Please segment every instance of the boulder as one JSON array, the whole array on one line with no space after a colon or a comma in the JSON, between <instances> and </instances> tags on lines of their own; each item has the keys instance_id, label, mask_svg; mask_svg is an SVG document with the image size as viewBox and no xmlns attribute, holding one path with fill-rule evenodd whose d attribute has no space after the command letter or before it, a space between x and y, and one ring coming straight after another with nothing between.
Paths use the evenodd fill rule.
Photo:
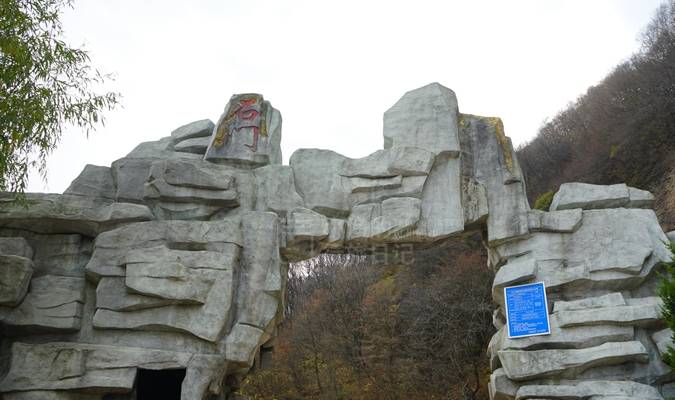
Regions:
<instances>
[{"instance_id":1,"label":"boulder","mask_svg":"<svg viewBox=\"0 0 675 400\"><path fill-rule=\"evenodd\" d=\"M628 188L625 184L607 185L596 185L576 182L574 183L563 183L555 194L550 207L551 211L577 208L588 209L617 208L627 205L630 198Z\"/></svg>"},{"instance_id":2,"label":"boulder","mask_svg":"<svg viewBox=\"0 0 675 400\"><path fill-rule=\"evenodd\" d=\"M280 112L273 108L269 102L264 100L262 95L256 94L240 94L232 96L216 124L209 142L204 159L211 162L237 165L254 168L270 164L281 164L282 159L280 146L282 121Z\"/></svg>"},{"instance_id":3,"label":"boulder","mask_svg":"<svg viewBox=\"0 0 675 400\"><path fill-rule=\"evenodd\" d=\"M239 248L231 243L226 251L216 252L200 251L171 250L163 246L152 248L131 250L125 257L126 264L126 286L131 292L175 301L176 304L205 304L214 284L218 279L222 279L222 271L228 269L233 270L238 262Z\"/></svg>"},{"instance_id":4,"label":"boulder","mask_svg":"<svg viewBox=\"0 0 675 400\"><path fill-rule=\"evenodd\" d=\"M297 191L304 201L305 207L329 217L338 218L344 218L348 216L350 211L349 193L351 192L348 179L337 174L336 172L347 158L330 150L306 149L300 149L293 153L289 162L292 169Z\"/></svg>"},{"instance_id":5,"label":"boulder","mask_svg":"<svg viewBox=\"0 0 675 400\"><path fill-rule=\"evenodd\" d=\"M115 199L116 190L115 183L113 179L110 167L99 166L87 164L79 175L70 185L63 194L106 198L111 200Z\"/></svg>"},{"instance_id":6,"label":"boulder","mask_svg":"<svg viewBox=\"0 0 675 400\"><path fill-rule=\"evenodd\" d=\"M33 259L34 263L35 275L38 276L48 274L80 278L84 277L85 267L92 253L92 240L79 234L36 234L28 236L28 238L34 247L35 254Z\"/></svg>"},{"instance_id":7,"label":"boulder","mask_svg":"<svg viewBox=\"0 0 675 400\"><path fill-rule=\"evenodd\" d=\"M633 326L619 326L608 324L600 325L569 327L563 327L560 321L555 314L550 317L550 323L551 335L532 336L513 339L508 338L505 331L501 336L502 340L499 348L503 350L535 350L544 348L551 349L555 348L566 349L582 349L597 346L609 342L627 342L633 340L635 333Z\"/></svg>"},{"instance_id":8,"label":"boulder","mask_svg":"<svg viewBox=\"0 0 675 400\"><path fill-rule=\"evenodd\" d=\"M460 161L456 158L452 158L447 154L437 156L429 176L424 183L421 195L420 218L413 236L423 241L432 241L448 237L454 234L458 234L464 230L464 209L462 203Z\"/></svg>"},{"instance_id":9,"label":"boulder","mask_svg":"<svg viewBox=\"0 0 675 400\"><path fill-rule=\"evenodd\" d=\"M103 233L96 238L95 245L95 252L102 249L117 249L124 255L128 249L150 247L166 243L167 247L175 249L192 250L220 250L225 245L230 243L242 246L243 242L239 218L219 221L151 221L125 225L119 228ZM94 261L95 253L90 264Z\"/></svg>"},{"instance_id":10,"label":"boulder","mask_svg":"<svg viewBox=\"0 0 675 400\"><path fill-rule=\"evenodd\" d=\"M675 346L673 342L673 333L671 329L667 328L653 333L651 337L653 341L656 345L660 356L663 357L667 354L670 348Z\"/></svg>"},{"instance_id":11,"label":"boulder","mask_svg":"<svg viewBox=\"0 0 675 400\"><path fill-rule=\"evenodd\" d=\"M385 172L382 166L379 177L363 173L366 163L385 162L381 159L395 160L396 151L377 153L359 160L352 160L331 151L312 149L300 149L291 156L290 163L294 176L297 192L302 198L306 207L330 218L346 218L355 206L366 204L379 203L391 198L406 197L423 198L426 186L427 176L423 174L401 175ZM429 188L426 195L429 209L461 206L460 193L449 193L445 190ZM459 170L448 168L443 165L435 175L432 169L429 179L436 179L439 183L452 184L455 176L459 176ZM438 227L434 226L428 228L433 235L438 230L440 236L449 230L455 232L457 228L444 226L454 222L442 217L439 210L427 212L431 214L436 214ZM409 170L413 169L412 165L405 166L401 160L399 168ZM451 199L457 201L448 207L442 202ZM340 167L345 174L354 176L343 176L335 173ZM459 214L463 220L463 214Z\"/></svg>"},{"instance_id":12,"label":"boulder","mask_svg":"<svg viewBox=\"0 0 675 400\"><path fill-rule=\"evenodd\" d=\"M630 399L639 400L663 400L663 398L656 388L645 384L629 381L568 381L564 384L554 384L524 385L519 388L515 397L517 400L534 399L558 399L581 400L589 399L598 400L626 400Z\"/></svg>"},{"instance_id":13,"label":"boulder","mask_svg":"<svg viewBox=\"0 0 675 400\"><path fill-rule=\"evenodd\" d=\"M342 176L349 177L372 178L370 179L391 177L398 176L411 176L428 175L433 164L434 158L434 153L420 148L403 146L377 151L363 158L355 159L348 158L344 160L338 172Z\"/></svg>"},{"instance_id":14,"label":"boulder","mask_svg":"<svg viewBox=\"0 0 675 400\"><path fill-rule=\"evenodd\" d=\"M138 310L148 308L156 308L180 303L180 301L156 297L147 296L143 294L136 294L129 291L125 283L126 277L104 277L100 279L96 289L96 309L106 309L116 311L127 311Z\"/></svg>"},{"instance_id":15,"label":"boulder","mask_svg":"<svg viewBox=\"0 0 675 400\"><path fill-rule=\"evenodd\" d=\"M227 338L225 347L227 360L236 364L241 364L247 367L252 367L254 362L256 352L265 337L263 330L255 327L243 324L236 324L233 328Z\"/></svg>"},{"instance_id":16,"label":"boulder","mask_svg":"<svg viewBox=\"0 0 675 400\"><path fill-rule=\"evenodd\" d=\"M631 208L645 208L649 209L653 208L655 199L654 196L651 192L631 187L628 187L629 195L629 201L626 207Z\"/></svg>"},{"instance_id":17,"label":"boulder","mask_svg":"<svg viewBox=\"0 0 675 400\"><path fill-rule=\"evenodd\" d=\"M142 203L144 196L144 186L148 179L151 167L154 159L150 158L123 158L113 162L111 167L112 173L116 186L115 200L125 202Z\"/></svg>"},{"instance_id":18,"label":"boulder","mask_svg":"<svg viewBox=\"0 0 675 400\"><path fill-rule=\"evenodd\" d=\"M32 248L25 238L21 237L0 237L0 255L12 255L32 259L34 254Z\"/></svg>"},{"instance_id":19,"label":"boulder","mask_svg":"<svg viewBox=\"0 0 675 400\"><path fill-rule=\"evenodd\" d=\"M300 207L304 207L303 200L297 192L292 168L289 166L273 165L269 165L254 170L256 185L256 211L272 211L283 217L291 210Z\"/></svg>"},{"instance_id":20,"label":"boulder","mask_svg":"<svg viewBox=\"0 0 675 400\"><path fill-rule=\"evenodd\" d=\"M189 139L207 137L211 135L215 127L214 123L208 119L203 119L182 126L171 132L171 138L174 143L179 143Z\"/></svg>"},{"instance_id":21,"label":"boulder","mask_svg":"<svg viewBox=\"0 0 675 400\"><path fill-rule=\"evenodd\" d=\"M236 181L231 168L202 162L190 162L183 160L165 160L153 163L150 174L150 179L164 179L169 185L199 189L212 190L216 191L233 189L236 185Z\"/></svg>"},{"instance_id":22,"label":"boulder","mask_svg":"<svg viewBox=\"0 0 675 400\"><path fill-rule=\"evenodd\" d=\"M161 219L207 219L220 210L236 208L240 205L235 175L229 167L211 164L204 162L186 162L182 160L160 160L152 163L147 181L144 185L144 199L152 208L156 216Z\"/></svg>"},{"instance_id":23,"label":"boulder","mask_svg":"<svg viewBox=\"0 0 675 400\"><path fill-rule=\"evenodd\" d=\"M324 216L311 210L304 208L295 208L288 214L287 223L287 232L286 234L288 245L292 245L295 242L308 241L320 241L328 237L330 232L328 219Z\"/></svg>"},{"instance_id":24,"label":"boulder","mask_svg":"<svg viewBox=\"0 0 675 400\"><path fill-rule=\"evenodd\" d=\"M41 233L81 233L88 236L95 236L100 233L131 222L152 220L152 214L147 206L127 203L116 203L106 199L71 195L48 194L26 193L26 206L16 203L10 194L0 195L0 227L21 229Z\"/></svg>"},{"instance_id":25,"label":"boulder","mask_svg":"<svg viewBox=\"0 0 675 400\"><path fill-rule=\"evenodd\" d=\"M237 296L237 309L236 324L243 324L257 328L269 335L276 324L281 304L277 295L281 288L286 273L283 267L279 251L279 221L276 214L268 212L247 212L242 217L242 231L244 244L243 248ZM262 345L268 337L261 337L258 346ZM277 284L271 286L272 282Z\"/></svg>"},{"instance_id":26,"label":"boulder","mask_svg":"<svg viewBox=\"0 0 675 400\"><path fill-rule=\"evenodd\" d=\"M519 387L517 383L509 379L506 375L503 368L498 368L490 375L490 379L488 386L489 395L491 400L514 400Z\"/></svg>"},{"instance_id":27,"label":"boulder","mask_svg":"<svg viewBox=\"0 0 675 400\"><path fill-rule=\"evenodd\" d=\"M397 178L372 179L364 178L350 178L348 183L350 190L349 199L351 207L362 204L377 203L381 202L387 199L398 197L409 197L420 198L422 197L427 177L423 176L411 176L409 177L402 177L399 182Z\"/></svg>"},{"instance_id":28,"label":"boulder","mask_svg":"<svg viewBox=\"0 0 675 400\"><path fill-rule=\"evenodd\" d=\"M395 189L401 187L402 183L402 176L393 176L395 177L383 178L366 178L354 177L349 179L351 187L351 193L367 192L371 192L386 189Z\"/></svg>"},{"instance_id":29,"label":"boulder","mask_svg":"<svg viewBox=\"0 0 675 400\"><path fill-rule=\"evenodd\" d=\"M583 325L602 325L607 324L631 326L652 326L660 324L661 318L661 302L656 298L650 298L649 301L639 305L622 305L611 307L602 307L583 309L558 311L556 314L562 328L563 327L571 327Z\"/></svg>"},{"instance_id":30,"label":"boulder","mask_svg":"<svg viewBox=\"0 0 675 400\"><path fill-rule=\"evenodd\" d=\"M8 373L0 382L0 393L16 391L37 390L82 390L101 393L121 392L126 393L132 390L136 377L137 368L156 369L190 368L197 357L188 352L155 350L136 347L113 346L79 343L54 342L42 344L27 344L16 342L11 347L11 366Z\"/></svg>"},{"instance_id":31,"label":"boulder","mask_svg":"<svg viewBox=\"0 0 675 400\"><path fill-rule=\"evenodd\" d=\"M87 267L87 272L102 285L96 292L104 295L100 301L93 320L93 326L102 329L117 329L147 331L164 330L186 332L204 340L216 343L221 338L227 325L231 320L236 288L235 271L239 269L240 251L242 243L239 220L211 222L187 221L157 221L128 225L100 235L96 241L93 255ZM109 298L120 293L119 281L122 277L127 291L134 294L115 299ZM116 278L113 282L101 278Z\"/></svg>"},{"instance_id":32,"label":"boulder","mask_svg":"<svg viewBox=\"0 0 675 400\"><path fill-rule=\"evenodd\" d=\"M29 259L24 257L12 255L0 255L0 306L4 306L15 307L24 299L33 273L33 262Z\"/></svg>"},{"instance_id":33,"label":"boulder","mask_svg":"<svg viewBox=\"0 0 675 400\"><path fill-rule=\"evenodd\" d=\"M65 277L50 275L46 275L32 279L29 292L18 306L14 308L0 307L0 320L11 333L24 332L34 333L39 332L66 332L79 330L81 326L82 312L85 299L85 280L81 278Z\"/></svg>"},{"instance_id":34,"label":"boulder","mask_svg":"<svg viewBox=\"0 0 675 400\"><path fill-rule=\"evenodd\" d=\"M384 149L407 146L416 147L437 154L445 154L455 157L459 155L460 149L458 133L458 106L456 97L453 91L437 83L433 83L426 86L408 92L393 106L384 113Z\"/></svg>"},{"instance_id":35,"label":"boulder","mask_svg":"<svg viewBox=\"0 0 675 400\"><path fill-rule=\"evenodd\" d=\"M347 224L345 220L339 219L334 219L330 218L329 221L329 233L328 237L325 242L324 247L330 249L340 249L344 247L344 243L346 235L346 230Z\"/></svg>"},{"instance_id":36,"label":"boulder","mask_svg":"<svg viewBox=\"0 0 675 400\"><path fill-rule=\"evenodd\" d=\"M499 304L503 304L504 288L519 284L523 284L534 279L536 277L537 269L537 264L536 260L530 257L524 256L512 259L508 263L501 266L496 272L492 288L493 299Z\"/></svg>"},{"instance_id":37,"label":"boulder","mask_svg":"<svg viewBox=\"0 0 675 400\"><path fill-rule=\"evenodd\" d=\"M654 197L650 192L626 186L625 184L605 185L598 185L574 182L576 183L563 183L554 197L550 207L551 211L568 209L581 208L587 210L592 209L615 208L625 207L630 208L651 208L653 205Z\"/></svg>"},{"instance_id":38,"label":"boulder","mask_svg":"<svg viewBox=\"0 0 675 400\"><path fill-rule=\"evenodd\" d=\"M628 342L608 342L598 346L581 349L552 349L527 351L515 350L502 350L498 352L501 363L508 378L517 381L521 381L547 377L555 377L572 378L583 371L592 367L616 365L628 362L637 362L646 363L650 360L647 351L639 341L630 341Z\"/></svg>"},{"instance_id":39,"label":"boulder","mask_svg":"<svg viewBox=\"0 0 675 400\"><path fill-rule=\"evenodd\" d=\"M609 294L593 297L589 297L577 300L569 301L556 301L554 305L554 313L566 311L583 310L603 308L622 306L628 305L621 293L609 293Z\"/></svg>"},{"instance_id":40,"label":"boulder","mask_svg":"<svg viewBox=\"0 0 675 400\"><path fill-rule=\"evenodd\" d=\"M120 160L129 159L144 159L149 160L163 158L170 158L170 154L172 153L173 139L170 137L163 137L155 141L142 142L135 147L123 158ZM173 154L173 156L188 157L189 155L182 153ZM192 158L200 158L196 156ZM113 162L113 168L115 163Z\"/></svg>"},{"instance_id":41,"label":"boulder","mask_svg":"<svg viewBox=\"0 0 675 400\"><path fill-rule=\"evenodd\" d=\"M402 197L384 200L381 204L368 204L355 206L347 222L347 240L360 242L372 240L403 241L408 241L411 234L420 218L421 210L421 200L414 198Z\"/></svg>"},{"instance_id":42,"label":"boulder","mask_svg":"<svg viewBox=\"0 0 675 400\"><path fill-rule=\"evenodd\" d=\"M529 205L521 170L510 140L505 134L502 121L498 118L492 118L461 114L459 118L460 136L463 150L462 165L462 172L464 178L469 177L485 188L489 213L487 217L488 245L494 246L504 242L524 237L529 233L528 218Z\"/></svg>"},{"instance_id":43,"label":"boulder","mask_svg":"<svg viewBox=\"0 0 675 400\"><path fill-rule=\"evenodd\" d=\"M105 309L97 309L93 319L93 327L101 329L115 329L149 331L157 331L168 330L188 333L206 341L217 342L221 337L227 323L231 317L231 311L233 304L233 268L205 272L206 279L214 281L201 297L202 305L174 305L156 308L148 308L125 311L116 311ZM164 279L169 279L157 289L152 290L153 294L166 294L171 287L179 286L182 290L182 297L186 297L191 290L194 294L200 290L189 288L190 283L182 285L166 285L171 281L170 277L154 279L155 283ZM148 286L149 282L145 282L145 286L140 287L149 292ZM181 297L180 292L172 298ZM185 299L181 299L181 304L185 303ZM192 283L196 280L193 276ZM129 288L129 282L125 283Z\"/></svg>"},{"instance_id":44,"label":"boulder","mask_svg":"<svg viewBox=\"0 0 675 400\"><path fill-rule=\"evenodd\" d=\"M516 241L493 248L492 254L497 256L497 263L525 254L542 262L537 265L536 280L545 281L549 289L563 284L583 290L595 287L613 290L629 287L635 287L645 280L659 262L668 261L670 257L669 250L664 246L665 235L661 230L656 216L652 210L616 208L611 209L583 211L583 223L575 232L568 234L541 232L532 234L527 240ZM563 268L558 267L562 262Z\"/></svg>"},{"instance_id":45,"label":"boulder","mask_svg":"<svg viewBox=\"0 0 675 400\"><path fill-rule=\"evenodd\" d=\"M464 225L467 230L472 229L475 225L481 226L485 224L489 213L488 206L487 192L485 186L481 184L473 178L464 176L462 179L462 203L464 211Z\"/></svg>"},{"instance_id":46,"label":"boulder","mask_svg":"<svg viewBox=\"0 0 675 400\"><path fill-rule=\"evenodd\" d=\"M203 155L205 153L209 143L209 137L200 137L198 138L187 139L177 143L174 147L175 152L183 152Z\"/></svg>"},{"instance_id":47,"label":"boulder","mask_svg":"<svg viewBox=\"0 0 675 400\"><path fill-rule=\"evenodd\" d=\"M538 210L530 210L528 213L528 227L531 232L545 232L572 233L578 229L582 222L582 209L573 209L567 210L546 212Z\"/></svg>"}]
</instances>

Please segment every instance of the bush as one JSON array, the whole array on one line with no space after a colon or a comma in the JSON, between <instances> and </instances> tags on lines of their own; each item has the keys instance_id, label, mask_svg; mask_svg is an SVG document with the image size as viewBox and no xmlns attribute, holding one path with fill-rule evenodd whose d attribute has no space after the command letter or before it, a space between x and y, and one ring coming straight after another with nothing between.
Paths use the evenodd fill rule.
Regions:
<instances>
[{"instance_id":1,"label":"bush","mask_svg":"<svg viewBox=\"0 0 675 400\"><path fill-rule=\"evenodd\" d=\"M552 202L554 194L554 192L553 191L549 191L542 194L535 200L534 205L534 209L542 210L544 211L548 211Z\"/></svg>"},{"instance_id":2,"label":"bush","mask_svg":"<svg viewBox=\"0 0 675 400\"><path fill-rule=\"evenodd\" d=\"M669 242L670 249L673 255L669 263L664 263L666 269L659 287L658 293L663 301L662 312L663 318L670 329L675 333L675 242ZM664 357L664 361L669 364L675 372L675 349L671 346Z\"/></svg>"}]
</instances>

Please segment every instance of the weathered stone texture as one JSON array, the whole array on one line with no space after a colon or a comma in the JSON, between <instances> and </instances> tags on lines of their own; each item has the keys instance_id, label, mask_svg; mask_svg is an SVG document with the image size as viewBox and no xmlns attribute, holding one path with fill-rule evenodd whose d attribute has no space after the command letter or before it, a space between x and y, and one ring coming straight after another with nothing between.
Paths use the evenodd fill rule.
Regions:
<instances>
[{"instance_id":1,"label":"weathered stone texture","mask_svg":"<svg viewBox=\"0 0 675 400\"><path fill-rule=\"evenodd\" d=\"M27 291L33 272L33 263L29 258L13 255L0 255L0 306L10 306L15 307L22 301Z\"/></svg>"},{"instance_id":2,"label":"weathered stone texture","mask_svg":"<svg viewBox=\"0 0 675 400\"><path fill-rule=\"evenodd\" d=\"M0 196L0 227L23 229L34 232L47 233L80 233L90 236L95 236L99 233L127 223L152 219L152 215L147 206L127 203L116 203L109 200L91 197L68 195L27 193L26 198L26 206L16 203L11 195Z\"/></svg>"},{"instance_id":3,"label":"weathered stone texture","mask_svg":"<svg viewBox=\"0 0 675 400\"><path fill-rule=\"evenodd\" d=\"M240 205L235 175L230 168L203 162L187 162L183 160L163 160L153 162L149 171L148 180L145 184L144 199L152 207L155 214L159 219L207 219L220 210L235 208Z\"/></svg>"},{"instance_id":4,"label":"weathered stone texture","mask_svg":"<svg viewBox=\"0 0 675 400\"><path fill-rule=\"evenodd\" d=\"M58 331L77 331L81 328L82 311L85 300L84 294L85 282L82 278L65 277L52 275L45 275L31 280L30 289L19 305L13 308L0 307L0 320L11 333L20 332L24 333Z\"/></svg>"},{"instance_id":5,"label":"weathered stone texture","mask_svg":"<svg viewBox=\"0 0 675 400\"><path fill-rule=\"evenodd\" d=\"M616 208L622 207L635 208L651 208L654 198L652 194L646 191L626 186L625 184L606 185L596 185L584 183L566 183L561 185L559 190L554 197L550 209L551 211L576 208L589 209Z\"/></svg>"},{"instance_id":6,"label":"weathered stone texture","mask_svg":"<svg viewBox=\"0 0 675 400\"><path fill-rule=\"evenodd\" d=\"M125 277L123 287L118 280L114 283L108 280L98 292L105 294L93 319L94 327L104 329L159 330L173 330L187 332L199 338L214 342L220 338L231 316L229 310L233 305L235 269L238 269L241 241L238 222L167 221L132 224L99 236L87 271L92 277L105 278ZM149 298L144 300L138 295Z\"/></svg>"},{"instance_id":7,"label":"weathered stone texture","mask_svg":"<svg viewBox=\"0 0 675 400\"><path fill-rule=\"evenodd\" d=\"M357 160L327 150L299 149L291 157L289 166L281 166L281 114L258 94L233 95L216 125L207 119L185 124L157 141L142 143L109 168L87 165L64 194L27 194L27 209L8 195L0 196L0 328L3 336L0 396L6 400L108 400L110 394L124 400L133 394L138 369L186 369L181 400L224 399L224 386L243 379L263 347L270 347L283 314L288 264L320 254L392 243L428 245L475 230L484 231L490 266L494 269L493 296L497 306L492 319L497 331L487 348L492 375L488 386L491 400L542 399L615 400L637 399L654 400L675 393L675 375L661 359L672 342L672 332L664 326L655 292L659 264L670 259L665 236L651 207L654 197L648 192L621 184L606 186L578 183L562 184L548 212L529 209L524 180L514 149L500 119L460 114L454 92L436 83L406 93L384 116L384 148ZM537 281L545 282L549 298L551 334L517 339L509 338L505 326L503 290L508 286Z\"/></svg>"},{"instance_id":8,"label":"weathered stone texture","mask_svg":"<svg viewBox=\"0 0 675 400\"><path fill-rule=\"evenodd\" d=\"M519 381L545 377L572 377L586 369L600 365L610 365L633 361L647 363L649 359L647 351L643 345L637 341L629 342L607 342L598 346L582 349L554 349L523 351L515 350L502 350L498 352L501 363L507 376L512 380Z\"/></svg>"},{"instance_id":9,"label":"weathered stone texture","mask_svg":"<svg viewBox=\"0 0 675 400\"><path fill-rule=\"evenodd\" d=\"M429 151L437 155L445 153L456 156L460 153L458 134L458 107L455 92L437 83L433 83L423 87L407 92L401 99L384 114L384 148L409 146L416 147Z\"/></svg>"},{"instance_id":10,"label":"weathered stone texture","mask_svg":"<svg viewBox=\"0 0 675 400\"><path fill-rule=\"evenodd\" d=\"M556 385L530 385L522 386L517 392L516 399L540 399L544 398L553 399L563 399L578 400L587 399L608 400L612 399L617 400L626 400L630 399L641 400L662 400L663 398L656 388L640 383L628 381L571 381L566 384Z\"/></svg>"},{"instance_id":11,"label":"weathered stone texture","mask_svg":"<svg viewBox=\"0 0 675 400\"><path fill-rule=\"evenodd\" d=\"M669 369L660 359L671 340L669 330L663 330L660 299L654 296L652 281L655 267L670 258L664 243L665 237L652 210L636 209L648 206L650 196L624 185L605 186L580 184L562 185L554 205L551 212L532 211L528 212L531 237L494 246L490 250L491 264L498 267L493 287L493 295L498 305L503 303L503 288L510 285L538 281L545 282L553 308L550 316L551 334L520 339L508 339L502 328L491 341L489 353L495 370L490 388L493 399L538 399L543 398L596 399L662 399L657 387L636 383L643 382L651 384L674 379ZM544 379L580 379L568 383ZM626 379L637 382L622 382Z\"/></svg>"},{"instance_id":12,"label":"weathered stone texture","mask_svg":"<svg viewBox=\"0 0 675 400\"><path fill-rule=\"evenodd\" d=\"M256 205L255 209L258 211L271 211L283 217L291 210L300 207L304 206L303 200L297 192L292 168L288 166L274 165L254 169L256 184Z\"/></svg>"},{"instance_id":13,"label":"weathered stone texture","mask_svg":"<svg viewBox=\"0 0 675 400\"><path fill-rule=\"evenodd\" d=\"M63 194L86 196L106 198L111 200L115 199L115 194L116 190L110 167L97 166L89 164L88 163L80 174L71 184Z\"/></svg>"},{"instance_id":14,"label":"weathered stone texture","mask_svg":"<svg viewBox=\"0 0 675 400\"><path fill-rule=\"evenodd\" d=\"M171 138L175 143L179 143L183 141L196 138L209 137L212 133L215 126L211 120L207 119L203 119L182 126L171 132Z\"/></svg>"},{"instance_id":15,"label":"weathered stone texture","mask_svg":"<svg viewBox=\"0 0 675 400\"><path fill-rule=\"evenodd\" d=\"M259 95L255 94L232 95L232 97L215 125L204 159L208 161L248 167L258 167L270 164L280 164L282 159L280 146L281 138L281 114Z\"/></svg>"},{"instance_id":16,"label":"weathered stone texture","mask_svg":"<svg viewBox=\"0 0 675 400\"><path fill-rule=\"evenodd\" d=\"M510 140L505 134L503 124L500 119L461 114L459 118L460 135L462 143L466 143L469 154L462 154L462 175L471 177L485 187L489 213L487 218L488 244L493 245L524 236L529 233L528 224L528 213L530 209L525 190L524 180Z\"/></svg>"}]
</instances>

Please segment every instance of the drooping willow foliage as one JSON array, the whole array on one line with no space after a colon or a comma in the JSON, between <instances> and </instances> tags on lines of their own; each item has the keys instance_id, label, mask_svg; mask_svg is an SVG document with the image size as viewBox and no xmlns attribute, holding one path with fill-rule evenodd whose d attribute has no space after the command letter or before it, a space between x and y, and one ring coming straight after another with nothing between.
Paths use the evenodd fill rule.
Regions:
<instances>
[{"instance_id":1,"label":"drooping willow foliage","mask_svg":"<svg viewBox=\"0 0 675 400\"><path fill-rule=\"evenodd\" d=\"M90 57L86 51L71 47L62 40L63 32L60 16L63 9L72 5L72 0L0 0L0 190L24 193L30 168L37 168L44 178L46 174L46 158L57 145L65 126L77 126L89 133L99 123L103 122L103 111L109 110L118 104L120 95L112 92L95 94L95 87L110 79L90 66Z\"/></svg>"}]
</instances>

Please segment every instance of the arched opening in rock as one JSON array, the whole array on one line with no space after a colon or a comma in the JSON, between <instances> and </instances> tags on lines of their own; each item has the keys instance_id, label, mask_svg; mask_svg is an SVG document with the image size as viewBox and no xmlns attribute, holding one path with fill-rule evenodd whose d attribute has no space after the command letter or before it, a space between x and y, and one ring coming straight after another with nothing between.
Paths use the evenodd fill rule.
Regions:
<instances>
[{"instance_id":1,"label":"arched opening in rock","mask_svg":"<svg viewBox=\"0 0 675 400\"><path fill-rule=\"evenodd\" d=\"M181 387L186 374L186 369L170 369L160 370L138 369L136 385L136 395L135 400L181 400Z\"/></svg>"},{"instance_id":2,"label":"arched opening in rock","mask_svg":"<svg viewBox=\"0 0 675 400\"><path fill-rule=\"evenodd\" d=\"M273 363L244 382L243 392L266 396L266 389L280 393L301 393L309 398L344 395L348 398L357 398L363 388L375 390L385 398L400 398L400 394L430 398L447 395L451 398L486 399L488 394L484 383L487 378L487 363L485 349L494 329L491 324L493 308L490 291L493 276L487 265L487 254L480 234L473 232L422 247L403 243L374 245L341 249L345 254L325 253L304 261L291 264L287 289L286 318L274 343ZM278 382L273 388L267 384L271 381Z\"/></svg>"}]
</instances>

